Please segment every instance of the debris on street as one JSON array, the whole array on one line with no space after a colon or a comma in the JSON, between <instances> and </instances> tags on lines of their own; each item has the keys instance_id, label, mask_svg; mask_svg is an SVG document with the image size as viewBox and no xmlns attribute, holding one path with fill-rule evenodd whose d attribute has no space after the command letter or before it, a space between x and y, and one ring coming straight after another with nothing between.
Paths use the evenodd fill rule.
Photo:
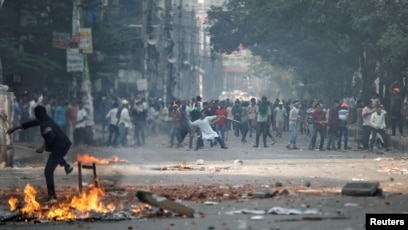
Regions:
<instances>
[{"instance_id":1,"label":"debris on street","mask_svg":"<svg viewBox=\"0 0 408 230\"><path fill-rule=\"evenodd\" d=\"M385 166L387 167L383 167L378 170L378 172L395 172L404 173L408 172L406 168L397 167L389 166Z\"/></svg>"},{"instance_id":2,"label":"debris on street","mask_svg":"<svg viewBox=\"0 0 408 230\"><path fill-rule=\"evenodd\" d=\"M356 196L373 196L380 195L380 193L382 193L380 188L379 187L379 182L354 182L354 181L346 184L343 188L341 192L343 195Z\"/></svg>"},{"instance_id":3,"label":"debris on street","mask_svg":"<svg viewBox=\"0 0 408 230\"><path fill-rule=\"evenodd\" d=\"M321 215L322 213L315 209L308 209L304 210L296 209L290 209L278 207L273 207L266 212L269 214L288 215Z\"/></svg>"},{"instance_id":4,"label":"debris on street","mask_svg":"<svg viewBox=\"0 0 408 230\"><path fill-rule=\"evenodd\" d=\"M136 196L141 202L160 208L164 210L168 210L179 214L186 217L194 217L194 213L195 213L194 209L192 209L177 202L170 200L165 197L159 196L150 192L140 190L136 192Z\"/></svg>"},{"instance_id":5,"label":"debris on street","mask_svg":"<svg viewBox=\"0 0 408 230\"><path fill-rule=\"evenodd\" d=\"M308 209L304 210L296 209L291 209L279 207L273 207L266 211L264 210L259 210L245 209L235 210L227 212L225 213L230 215L237 214L244 214L263 215L267 214L286 215L322 215L322 213L315 209Z\"/></svg>"}]
</instances>

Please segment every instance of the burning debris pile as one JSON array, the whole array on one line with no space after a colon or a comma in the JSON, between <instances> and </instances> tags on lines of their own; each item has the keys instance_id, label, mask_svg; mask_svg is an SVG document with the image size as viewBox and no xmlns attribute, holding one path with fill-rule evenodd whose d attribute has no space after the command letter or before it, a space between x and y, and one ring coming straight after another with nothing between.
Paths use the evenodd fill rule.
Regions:
<instances>
[{"instance_id":1,"label":"burning debris pile","mask_svg":"<svg viewBox=\"0 0 408 230\"><path fill-rule=\"evenodd\" d=\"M78 220L91 221L98 220L107 221L114 220L112 221L137 219L146 217L171 216L176 215L186 217L193 217L194 210L183 205L170 200L162 202L168 198L158 196L149 192L140 191L136 194L138 198L142 197L141 203L134 201L135 196L129 196L127 191L117 192L107 195L104 189L92 186L76 195L71 196L67 195L58 202L51 204L41 204L37 199L38 191L28 183L24 189L24 196L23 201L16 196L10 197L8 201L10 211L5 215L0 215L0 222L15 221L41 223L53 221L73 221ZM184 206L184 209L171 210L174 205L179 208ZM178 210L188 210L188 213L178 212ZM151 205L159 208L155 210Z\"/></svg>"},{"instance_id":2,"label":"burning debris pile","mask_svg":"<svg viewBox=\"0 0 408 230\"><path fill-rule=\"evenodd\" d=\"M67 197L61 201L53 204L48 204L42 205L36 200L37 190L28 183L24 189L24 202L22 202L16 197L11 197L9 200L10 211L15 212L15 218L22 221L35 220L57 220L55 221L65 220L84 219L92 217L92 213L97 213L102 214L111 213L119 209L120 205L116 205L112 203L104 204L102 199L106 195L103 189L94 187L90 187L88 191L81 192L80 194L76 195L71 198Z\"/></svg>"}]
</instances>

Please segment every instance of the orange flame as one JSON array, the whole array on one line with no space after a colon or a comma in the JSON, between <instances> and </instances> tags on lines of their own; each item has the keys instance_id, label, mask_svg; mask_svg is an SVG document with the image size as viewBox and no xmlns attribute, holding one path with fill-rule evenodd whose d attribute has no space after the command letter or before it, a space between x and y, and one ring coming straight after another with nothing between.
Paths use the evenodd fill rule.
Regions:
<instances>
[{"instance_id":1,"label":"orange flame","mask_svg":"<svg viewBox=\"0 0 408 230\"><path fill-rule=\"evenodd\" d=\"M102 165L106 165L112 163L128 163L128 161L123 159L118 159L120 158L116 155L115 155L111 157L113 158L109 159L98 158L89 154L81 154L83 155L77 154L76 158L77 162L80 162L84 164L88 164L93 163Z\"/></svg>"},{"instance_id":2,"label":"orange flame","mask_svg":"<svg viewBox=\"0 0 408 230\"><path fill-rule=\"evenodd\" d=\"M25 196L24 198L25 204L23 208L21 210L22 213L26 213L29 214L34 213L40 210L41 206L40 205L36 200L36 196L37 192L34 187L29 184L28 183L24 189Z\"/></svg>"},{"instance_id":3,"label":"orange flame","mask_svg":"<svg viewBox=\"0 0 408 230\"><path fill-rule=\"evenodd\" d=\"M101 197L105 196L105 191L99 188L93 187L89 192L87 195L85 192L83 192L77 196L73 197L70 204L71 207L76 209L81 212L84 213L88 212L90 210L100 213L104 213L111 212L115 210L115 206L112 204L110 204L106 206L105 205L101 203Z\"/></svg>"},{"instance_id":4,"label":"orange flame","mask_svg":"<svg viewBox=\"0 0 408 230\"><path fill-rule=\"evenodd\" d=\"M186 163L182 162L179 162L178 164L178 168L181 169L183 169L188 167Z\"/></svg>"},{"instance_id":5,"label":"orange flame","mask_svg":"<svg viewBox=\"0 0 408 230\"><path fill-rule=\"evenodd\" d=\"M18 199L13 197L11 197L8 202L10 207L10 208L11 211L15 211L17 208L18 203Z\"/></svg>"},{"instance_id":6,"label":"orange flame","mask_svg":"<svg viewBox=\"0 0 408 230\"><path fill-rule=\"evenodd\" d=\"M108 205L103 204L102 199L106 193L102 188L90 187L89 192L84 191L77 195L73 196L71 200L69 198L64 201L59 202L48 207L49 206L42 207L36 200L37 191L29 184L27 184L24 190L25 195L24 202L24 206L20 210L23 216L35 216L41 219L56 220L68 220L77 219L79 216L83 218L85 217L89 217L91 211L98 213L108 213L117 210L113 203L106 204ZM9 199L10 210L13 211L17 209L18 199L13 197Z\"/></svg>"},{"instance_id":7,"label":"orange flame","mask_svg":"<svg viewBox=\"0 0 408 230\"><path fill-rule=\"evenodd\" d=\"M191 170L192 168L184 162L179 162L177 168L177 169L182 170Z\"/></svg>"},{"instance_id":8,"label":"orange flame","mask_svg":"<svg viewBox=\"0 0 408 230\"><path fill-rule=\"evenodd\" d=\"M86 164L93 163L105 165L110 163L109 162L107 159L103 159L92 156L88 154L84 154L82 155L78 154L76 158L77 160L77 162L82 162L80 163Z\"/></svg>"}]
</instances>

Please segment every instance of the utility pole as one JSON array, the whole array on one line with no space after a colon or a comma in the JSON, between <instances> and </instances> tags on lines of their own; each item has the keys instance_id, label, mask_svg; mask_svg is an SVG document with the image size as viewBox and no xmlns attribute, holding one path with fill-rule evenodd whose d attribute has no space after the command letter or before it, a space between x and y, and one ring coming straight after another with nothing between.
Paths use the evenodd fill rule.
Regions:
<instances>
[{"instance_id":1,"label":"utility pole","mask_svg":"<svg viewBox=\"0 0 408 230\"><path fill-rule=\"evenodd\" d=\"M147 27L147 3L148 5L147 0L142 0L142 20L141 35L143 44L142 53L142 59L141 57L142 63L142 79L145 79L146 77L146 67L147 43L147 37L146 33Z\"/></svg>"},{"instance_id":2,"label":"utility pole","mask_svg":"<svg viewBox=\"0 0 408 230\"><path fill-rule=\"evenodd\" d=\"M165 53L164 57L165 57L164 63L165 67L165 101L167 101L172 100L173 94L174 83L173 70L173 63L169 62L168 58L167 60L168 55L172 54L173 46L174 48L174 43L173 39L171 35L172 31L171 25L170 23L172 19L171 16L171 0L165 0L165 29L164 27L165 35Z\"/></svg>"},{"instance_id":3,"label":"utility pole","mask_svg":"<svg viewBox=\"0 0 408 230\"><path fill-rule=\"evenodd\" d=\"M83 107L87 113L87 117L85 130L86 134L86 140L87 144L93 144L94 124L95 126L94 117L94 111L92 93L92 86L88 64L87 55L80 49L79 54L81 55L83 62L83 67L82 71L76 72L73 73L73 80L72 85L74 89L73 96L77 98L77 101L81 101L83 103ZM80 48L80 32L83 25L83 0L73 0L73 6L72 41L72 45ZM80 94L78 94L77 89L78 86L80 86Z\"/></svg>"},{"instance_id":4,"label":"utility pole","mask_svg":"<svg viewBox=\"0 0 408 230\"><path fill-rule=\"evenodd\" d=\"M148 83L148 73L147 68L148 70L148 60L149 62L148 52L147 34L148 26L148 22L147 17L149 16L151 7L151 1L147 0L142 0L142 19L141 36L143 45L142 49L141 58L141 68L142 78L145 82L147 86L145 90L145 97L148 98L148 94L149 90ZM142 90L139 84L138 86L138 90Z\"/></svg>"},{"instance_id":5,"label":"utility pole","mask_svg":"<svg viewBox=\"0 0 408 230\"><path fill-rule=\"evenodd\" d=\"M183 0L179 0L179 9L178 20L179 24L178 29L178 50L177 75L178 79L177 80L177 87L178 97L180 98L182 94L181 93L182 83L183 75L182 77L183 71L181 67L183 63L185 58L184 53L184 48L185 36L183 22Z\"/></svg>"},{"instance_id":6,"label":"utility pole","mask_svg":"<svg viewBox=\"0 0 408 230\"><path fill-rule=\"evenodd\" d=\"M195 87L193 91L192 89L193 85L194 87L194 83L198 82L198 81L195 69L196 65L196 57L195 48L198 44L197 45L198 41L196 40L196 36L198 32L195 22L194 20L194 24L192 24L192 31L190 39L190 53L189 51L190 57L189 56L190 63L189 74L189 78L188 85L189 83L188 90L188 95L193 96L193 93L193 92L197 92ZM192 14L191 18L195 20L196 17L194 8L191 13ZM194 96L198 96L196 95L194 95Z\"/></svg>"}]
</instances>

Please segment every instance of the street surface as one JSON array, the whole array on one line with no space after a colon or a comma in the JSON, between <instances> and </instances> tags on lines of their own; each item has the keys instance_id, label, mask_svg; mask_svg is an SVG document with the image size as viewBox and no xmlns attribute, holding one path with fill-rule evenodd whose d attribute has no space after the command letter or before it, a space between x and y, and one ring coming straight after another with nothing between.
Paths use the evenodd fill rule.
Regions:
<instances>
[{"instance_id":1,"label":"street surface","mask_svg":"<svg viewBox=\"0 0 408 230\"><path fill-rule=\"evenodd\" d=\"M206 142L204 148L197 151L188 150L188 146L180 148L168 148L169 138L164 135L156 135L147 139L144 147L113 148L109 147L91 147L81 146L71 150L67 157L68 162L74 162L76 154L88 153L99 158L110 158L115 154L121 159L125 159L129 162L97 166L97 174L102 183L113 183L115 187L127 188L126 199L135 204L139 203L135 195L135 191L149 189L160 195L161 190L173 190L174 199L178 199L183 204L196 210L195 218L165 217L149 218L121 221L101 221L89 222L83 221L35 224L9 221L0 227L2 229L73 229L222 229L365 229L365 213L408 213L408 156L405 152L390 151L383 154L365 151L358 151L351 137L352 150L346 151L312 151L307 149L308 137L298 134L298 145L300 150L286 150L289 133L285 132L282 139L277 138L277 144L268 147L253 148L254 136L246 143L242 143L230 131L227 143L228 149L224 150L217 145L212 148ZM16 168L2 169L0 175L0 185L4 190L18 188L21 194L26 183L44 187L43 166L47 156L24 150L15 149ZM371 182L375 181L380 183L380 187L383 191L383 196L365 197L344 196L340 194L342 187L349 181ZM57 192L67 187L74 188L78 187L78 172L76 168L73 173L67 176L61 168L57 168L55 177ZM310 214L289 215L256 213L255 210L268 210L275 207L313 212ZM275 190L281 191L286 188L286 194L280 194L267 198L253 198L247 191ZM200 189L205 190L209 188L217 188L218 192L207 191L209 195L203 199L181 195L188 190ZM6 193L2 192L2 200L0 210L8 210ZM248 214L230 213L243 209L253 210ZM91 181L91 173L84 173L84 181ZM187 170L173 169L180 164L188 166ZM36 145L17 142L13 144L36 147ZM230 194L231 188L239 195ZM216 198L210 194L219 194Z\"/></svg>"}]
</instances>

